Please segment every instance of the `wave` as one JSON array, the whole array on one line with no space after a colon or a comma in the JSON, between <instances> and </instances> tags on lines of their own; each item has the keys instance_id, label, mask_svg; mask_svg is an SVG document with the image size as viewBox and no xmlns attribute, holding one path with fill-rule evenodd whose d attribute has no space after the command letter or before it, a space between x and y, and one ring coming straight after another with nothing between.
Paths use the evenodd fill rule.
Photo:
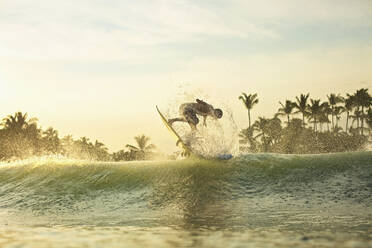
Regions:
<instances>
[{"instance_id":1,"label":"wave","mask_svg":"<svg viewBox=\"0 0 372 248\"><path fill-rule=\"evenodd\" d=\"M372 202L372 152L347 153L311 155L249 154L236 157L227 161L191 159L172 161L107 162L97 162L56 159L33 159L4 164L0 164L0 209L15 211L27 211L41 215L49 213L84 215L118 216L125 213L133 219L137 215L152 215L166 209L169 213L174 212L210 214L214 212L220 216L224 210L233 215L241 215L242 209L249 211L253 209L326 206L333 204L370 206Z\"/></svg>"}]
</instances>

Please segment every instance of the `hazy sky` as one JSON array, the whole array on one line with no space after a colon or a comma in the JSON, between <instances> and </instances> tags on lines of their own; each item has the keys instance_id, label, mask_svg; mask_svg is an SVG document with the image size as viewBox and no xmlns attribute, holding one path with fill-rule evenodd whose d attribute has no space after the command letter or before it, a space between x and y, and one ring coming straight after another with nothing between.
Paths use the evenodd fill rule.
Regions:
<instances>
[{"instance_id":1,"label":"hazy sky","mask_svg":"<svg viewBox=\"0 0 372 248\"><path fill-rule=\"evenodd\" d=\"M144 133L162 150L173 147L175 142L162 125L154 107L157 103L165 112L175 98L184 92L198 96L198 92L215 106L222 105L231 107L239 129L247 126L246 110L238 99L241 92L258 93L260 102L254 110L252 117L272 115L278 108L278 101L293 98L301 93L310 92L312 97L325 99L326 94L352 92L361 87L372 88L372 1L351 0L292 0L260 0L256 1L242 0L134 0L66 0L62 1L40 0L0 0L0 117L19 111L28 112L30 116L38 117L43 128L51 126L60 131L60 135L73 134L75 138L85 136L102 141L113 151L123 148L126 143L134 143L133 136Z\"/></svg>"}]
</instances>

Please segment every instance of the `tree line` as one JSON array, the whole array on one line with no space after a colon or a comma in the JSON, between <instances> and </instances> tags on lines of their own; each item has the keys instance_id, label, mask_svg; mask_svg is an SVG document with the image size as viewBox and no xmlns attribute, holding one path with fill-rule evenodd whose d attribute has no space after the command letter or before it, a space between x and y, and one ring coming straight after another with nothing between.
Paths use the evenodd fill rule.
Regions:
<instances>
[{"instance_id":1,"label":"tree line","mask_svg":"<svg viewBox=\"0 0 372 248\"><path fill-rule=\"evenodd\" d=\"M259 103L257 94L248 94L243 93L239 98L243 103L247 110L248 114L248 127L240 131L239 135L240 149L247 152L267 152L290 153L319 153L332 152L353 151L362 149L366 146L371 135L372 125L372 98L365 87L358 90L353 94L342 95L333 93L327 95L327 100L322 102L321 99L311 99L309 93L295 97L294 101L287 100L283 103L279 102L280 107L272 118L259 117L251 126L251 111L255 105ZM343 115L345 119L345 124L344 128L339 124ZM279 117L284 117L283 122Z\"/></svg>"},{"instance_id":2,"label":"tree line","mask_svg":"<svg viewBox=\"0 0 372 248\"><path fill-rule=\"evenodd\" d=\"M156 145L149 144L150 138L144 135L135 136L136 145L127 144L125 149L110 154L106 146L100 141L91 142L89 138L85 137L81 137L74 140L72 135L67 135L62 138L59 137L58 131L50 127L45 130L38 126L37 118L29 118L27 113L17 112L13 115L9 115L1 121L0 136L0 160L22 159L34 156L53 155L61 155L68 158L83 159L103 161L141 160L150 159L155 155L154 150Z\"/></svg>"},{"instance_id":3,"label":"tree line","mask_svg":"<svg viewBox=\"0 0 372 248\"><path fill-rule=\"evenodd\" d=\"M240 151L247 152L309 153L339 152L361 150L370 142L372 127L372 98L368 92L368 89L362 88L351 94L342 95L333 93L328 95L326 101L310 98L310 94L301 94L292 101L288 100L279 103L279 108L272 118L260 117L251 124L251 110L259 103L258 94L242 94L239 98L247 109L248 117L248 127L240 131L239 135ZM93 142L87 137L81 137L75 140L71 134L60 138L58 131L51 127L44 130L39 126L37 118L29 118L27 113L17 112L15 114L6 116L0 124L0 160L22 159L34 156L53 155L61 155L69 158L105 161L124 161L153 159L155 156L174 159L175 155L166 156L156 153L156 146L150 143L150 138L145 135L141 135L134 137L136 145L127 144L124 149L111 153L103 143L97 140ZM344 117L344 127L340 124Z\"/></svg>"}]
</instances>

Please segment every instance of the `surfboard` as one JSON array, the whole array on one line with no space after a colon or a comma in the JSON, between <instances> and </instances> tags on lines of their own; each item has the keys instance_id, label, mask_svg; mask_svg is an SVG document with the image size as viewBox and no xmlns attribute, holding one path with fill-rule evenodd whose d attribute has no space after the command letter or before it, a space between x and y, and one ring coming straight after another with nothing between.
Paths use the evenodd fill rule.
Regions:
<instances>
[{"instance_id":1,"label":"surfboard","mask_svg":"<svg viewBox=\"0 0 372 248\"><path fill-rule=\"evenodd\" d=\"M170 132L176 139L177 140L176 145L182 149L183 151L182 155L185 156L190 156L195 153L193 153L191 148L183 141L181 137L175 130L168 122L167 120L161 112L158 107L159 106L156 106L157 112L158 112L160 116L162 121L167 128Z\"/></svg>"}]
</instances>

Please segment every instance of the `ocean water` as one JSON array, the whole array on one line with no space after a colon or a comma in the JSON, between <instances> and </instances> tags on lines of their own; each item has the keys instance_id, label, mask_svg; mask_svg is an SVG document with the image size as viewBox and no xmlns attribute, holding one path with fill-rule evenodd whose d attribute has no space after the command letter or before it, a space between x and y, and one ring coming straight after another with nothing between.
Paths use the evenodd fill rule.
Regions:
<instances>
[{"instance_id":1,"label":"ocean water","mask_svg":"<svg viewBox=\"0 0 372 248\"><path fill-rule=\"evenodd\" d=\"M252 154L237 156L227 161L192 159L173 161L160 161L109 163L43 158L0 164L0 247L194 247L372 247L372 152L347 153L312 155Z\"/></svg>"}]
</instances>

